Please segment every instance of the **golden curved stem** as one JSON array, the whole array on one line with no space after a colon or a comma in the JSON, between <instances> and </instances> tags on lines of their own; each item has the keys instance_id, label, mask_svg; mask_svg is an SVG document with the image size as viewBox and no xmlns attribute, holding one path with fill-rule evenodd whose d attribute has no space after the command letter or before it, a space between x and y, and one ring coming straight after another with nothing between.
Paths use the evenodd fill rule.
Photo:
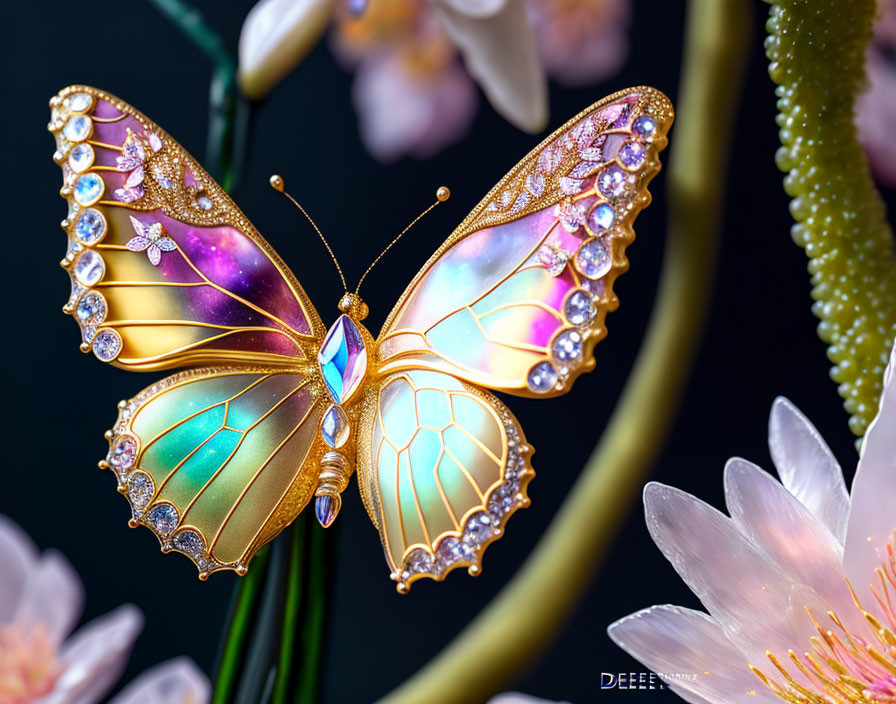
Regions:
<instances>
[{"instance_id":1,"label":"golden curved stem","mask_svg":"<svg viewBox=\"0 0 896 704\"><path fill-rule=\"evenodd\" d=\"M661 282L645 339L628 382L606 430L558 514L532 554L510 583L438 656L398 688L380 700L380 704L465 704L484 700L511 685L557 636L585 591L669 433L698 346L711 297L729 143L751 32L751 9L746 0L690 0L688 7L685 53L678 113L668 174L669 226Z\"/></svg>"}]
</instances>

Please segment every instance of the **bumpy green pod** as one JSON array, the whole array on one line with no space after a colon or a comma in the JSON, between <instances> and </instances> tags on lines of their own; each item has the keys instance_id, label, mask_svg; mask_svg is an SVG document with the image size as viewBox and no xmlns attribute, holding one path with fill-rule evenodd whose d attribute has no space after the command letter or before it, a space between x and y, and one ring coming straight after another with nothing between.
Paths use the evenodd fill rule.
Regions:
<instances>
[{"instance_id":1,"label":"bumpy green pod","mask_svg":"<svg viewBox=\"0 0 896 704\"><path fill-rule=\"evenodd\" d=\"M875 0L781 0L773 5L767 25L766 53L769 59L769 73L777 88L781 144L775 162L786 174L784 189L792 198L790 209L796 223L792 229L793 240L807 251L812 284L813 311L820 320L818 334L828 345L828 356L834 365L830 373L850 415L849 427L857 435L863 434L876 413L883 373L896 332L896 258L883 204L873 184L867 162L853 123L855 98L866 86L864 55L870 40L875 12Z\"/></svg>"}]
</instances>

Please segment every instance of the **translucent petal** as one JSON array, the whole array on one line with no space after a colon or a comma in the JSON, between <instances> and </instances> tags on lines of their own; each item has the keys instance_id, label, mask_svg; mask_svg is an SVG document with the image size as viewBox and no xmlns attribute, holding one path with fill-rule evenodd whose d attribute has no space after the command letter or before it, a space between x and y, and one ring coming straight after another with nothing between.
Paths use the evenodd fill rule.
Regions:
<instances>
[{"instance_id":1,"label":"translucent petal","mask_svg":"<svg viewBox=\"0 0 896 704\"><path fill-rule=\"evenodd\" d=\"M748 657L726 637L722 628L708 614L676 606L664 605L648 608L620 620L610 626L608 632L614 642L653 671L661 674L675 676L676 689L700 697L689 701L705 701L714 704L753 704L778 702L748 667Z\"/></svg>"},{"instance_id":2,"label":"translucent petal","mask_svg":"<svg viewBox=\"0 0 896 704\"><path fill-rule=\"evenodd\" d=\"M58 644L62 642L80 618L84 600L84 591L82 582L67 559L58 552L49 550L41 557L40 561L28 574L13 622L23 625L26 629L40 624L46 628L50 637Z\"/></svg>"},{"instance_id":3,"label":"translucent petal","mask_svg":"<svg viewBox=\"0 0 896 704\"><path fill-rule=\"evenodd\" d=\"M769 449L778 473L785 488L826 525L841 544L845 542L849 503L849 498L841 469L830 450L816 429L800 411L786 398L778 397L773 404L769 420Z\"/></svg>"},{"instance_id":4,"label":"translucent petal","mask_svg":"<svg viewBox=\"0 0 896 704\"><path fill-rule=\"evenodd\" d=\"M108 704L135 704L179 702L201 704L210 700L211 694L211 687L208 679L190 658L182 657L164 662L147 670L139 676L118 695L111 700Z\"/></svg>"}]
</instances>

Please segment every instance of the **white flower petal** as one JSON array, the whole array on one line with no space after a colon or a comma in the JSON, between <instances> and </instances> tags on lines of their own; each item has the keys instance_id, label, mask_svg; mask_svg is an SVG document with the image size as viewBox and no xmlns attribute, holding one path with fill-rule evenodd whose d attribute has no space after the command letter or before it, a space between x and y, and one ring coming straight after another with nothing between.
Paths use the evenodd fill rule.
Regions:
<instances>
[{"instance_id":1,"label":"white flower petal","mask_svg":"<svg viewBox=\"0 0 896 704\"><path fill-rule=\"evenodd\" d=\"M849 498L841 468L819 433L803 414L786 398L778 397L773 404L769 420L769 450L784 487L826 525L841 544L845 542L847 521L849 509Z\"/></svg>"},{"instance_id":2,"label":"white flower petal","mask_svg":"<svg viewBox=\"0 0 896 704\"><path fill-rule=\"evenodd\" d=\"M243 25L239 41L239 60L238 77L242 89L249 98L258 99L263 97L301 61L321 38L329 22L332 12L332 0L260 0L249 12Z\"/></svg>"},{"instance_id":3,"label":"white flower petal","mask_svg":"<svg viewBox=\"0 0 896 704\"><path fill-rule=\"evenodd\" d=\"M887 542L896 532L896 383L893 376L896 371L896 349L894 349L885 375L884 388L879 412L864 436L858 466L851 493L852 499L843 567L852 585L865 603L867 594L866 587L875 580L874 570L885 560Z\"/></svg>"},{"instance_id":4,"label":"white flower petal","mask_svg":"<svg viewBox=\"0 0 896 704\"><path fill-rule=\"evenodd\" d=\"M519 692L506 692L498 695L489 700L487 704L570 704L567 702L556 702L552 700L547 700L530 696Z\"/></svg>"},{"instance_id":5,"label":"white flower petal","mask_svg":"<svg viewBox=\"0 0 896 704\"><path fill-rule=\"evenodd\" d=\"M474 17L482 18L492 16L503 9L507 5L510 0L435 0L452 8L458 12Z\"/></svg>"},{"instance_id":6,"label":"white flower petal","mask_svg":"<svg viewBox=\"0 0 896 704\"><path fill-rule=\"evenodd\" d=\"M7 624L13 619L29 573L37 564L38 558L36 547L26 533L13 521L0 513L0 584L0 626Z\"/></svg>"},{"instance_id":7,"label":"white flower petal","mask_svg":"<svg viewBox=\"0 0 896 704\"><path fill-rule=\"evenodd\" d=\"M671 605L663 605L646 609L619 620L609 627L608 632L614 642L654 672L667 676L671 675L677 690L695 695L690 701L705 701L714 704L753 704L777 701L750 670L748 659L726 636L719 624L705 613Z\"/></svg>"},{"instance_id":8,"label":"white flower petal","mask_svg":"<svg viewBox=\"0 0 896 704\"><path fill-rule=\"evenodd\" d=\"M66 558L56 551L48 550L42 556L39 562L29 573L14 618L14 622L22 625L27 629L40 624L45 627L50 638L57 644L61 643L70 632L79 619L82 611L84 598L82 582Z\"/></svg>"},{"instance_id":9,"label":"white flower petal","mask_svg":"<svg viewBox=\"0 0 896 704\"><path fill-rule=\"evenodd\" d=\"M792 631L782 618L788 606L792 580L785 572L766 559L736 528L730 519L705 503L682 491L653 482L645 486L644 497L647 526L655 542L682 578L695 593L735 645L754 661L760 659L766 650L785 654L794 642Z\"/></svg>"},{"instance_id":10,"label":"white flower petal","mask_svg":"<svg viewBox=\"0 0 896 704\"><path fill-rule=\"evenodd\" d=\"M725 470L725 494L729 513L740 531L760 547L768 557L791 576L794 582L810 586L854 628L862 628L864 621L856 612L841 566L842 548L826 526L817 519L790 493L778 482L756 465L739 458L732 458L727 464Z\"/></svg>"},{"instance_id":11,"label":"white flower petal","mask_svg":"<svg viewBox=\"0 0 896 704\"><path fill-rule=\"evenodd\" d=\"M132 682L119 694L111 700L108 704L204 704L211 699L211 686L209 680L190 658L182 657L164 662L149 669Z\"/></svg>"},{"instance_id":12,"label":"white flower petal","mask_svg":"<svg viewBox=\"0 0 896 704\"><path fill-rule=\"evenodd\" d=\"M52 691L40 704L89 704L100 701L119 678L127 662L133 645L143 626L143 615L134 605L126 604L111 612L92 621L78 631L60 650L60 659L64 669Z\"/></svg>"},{"instance_id":13,"label":"white flower petal","mask_svg":"<svg viewBox=\"0 0 896 704\"><path fill-rule=\"evenodd\" d=\"M464 57L468 71L477 81L496 110L516 126L530 132L538 132L546 126L548 116L547 84L540 62L534 35L528 21L523 0L511 0L494 16L482 19L458 11L453 5L442 0L433 0L433 4L440 18L442 25Z\"/></svg>"}]
</instances>

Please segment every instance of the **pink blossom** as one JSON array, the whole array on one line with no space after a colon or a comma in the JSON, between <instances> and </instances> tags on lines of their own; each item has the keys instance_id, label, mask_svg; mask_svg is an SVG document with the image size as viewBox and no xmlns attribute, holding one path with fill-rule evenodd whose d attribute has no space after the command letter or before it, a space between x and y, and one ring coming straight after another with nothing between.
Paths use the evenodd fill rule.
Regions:
<instances>
[{"instance_id":1,"label":"pink blossom","mask_svg":"<svg viewBox=\"0 0 896 704\"><path fill-rule=\"evenodd\" d=\"M630 0L528 0L528 11L530 22L535 32L542 64L548 76L563 85L572 86L588 85L600 82L614 75L621 68L628 56L628 27L630 19Z\"/></svg>"},{"instance_id":2,"label":"pink blossom","mask_svg":"<svg viewBox=\"0 0 896 704\"><path fill-rule=\"evenodd\" d=\"M896 553L896 349L886 373L880 410L864 439L852 492L848 494L840 466L814 427L788 400L774 402L769 423L769 446L781 483L752 463L735 457L725 467L725 495L730 518L689 494L657 483L648 484L644 493L647 524L654 541L709 613L668 605L650 607L612 624L608 633L617 644L664 678L684 700L704 704L771 704L775 702L848 701L844 698L828 699L829 692L853 692L856 701L896 701Z\"/></svg>"},{"instance_id":3,"label":"pink blossom","mask_svg":"<svg viewBox=\"0 0 896 704\"><path fill-rule=\"evenodd\" d=\"M896 123L896 63L893 58L896 53L896 0L880 0L878 4L879 16L874 28L874 35L866 56L868 83L868 90L857 98L856 109L856 122L860 140L866 149L873 174L881 183L896 188L896 139L893 134Z\"/></svg>"},{"instance_id":4,"label":"pink blossom","mask_svg":"<svg viewBox=\"0 0 896 704\"><path fill-rule=\"evenodd\" d=\"M475 88L458 63L454 60L436 72L428 74L415 71L400 53L385 53L367 59L359 66L353 88L354 103L359 116L361 137L365 145L372 155L381 161L390 162L406 154L421 158L428 157L463 138L470 128L477 104Z\"/></svg>"},{"instance_id":5,"label":"pink blossom","mask_svg":"<svg viewBox=\"0 0 896 704\"><path fill-rule=\"evenodd\" d=\"M90 622L70 635L81 614L84 597L82 583L67 560L58 552L49 550L41 554L21 528L5 516L0 515L0 677L0 704L94 704L102 700L121 675L143 623L143 617L135 606L127 604ZM146 702L157 704L206 704L210 698L210 687L206 677L188 660L182 658L149 669L109 704L136 704Z\"/></svg>"}]
</instances>

